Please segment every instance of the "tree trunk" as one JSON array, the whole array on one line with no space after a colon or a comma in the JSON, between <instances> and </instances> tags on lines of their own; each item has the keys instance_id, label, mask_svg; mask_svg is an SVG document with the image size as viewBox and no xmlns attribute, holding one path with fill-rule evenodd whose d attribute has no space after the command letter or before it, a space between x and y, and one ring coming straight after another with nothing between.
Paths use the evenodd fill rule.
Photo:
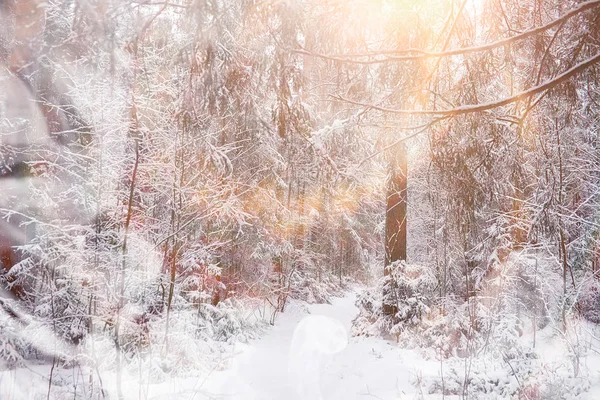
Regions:
<instances>
[{"instance_id":1,"label":"tree trunk","mask_svg":"<svg viewBox=\"0 0 600 400\"><path fill-rule=\"evenodd\" d=\"M133 211L133 205L136 181L140 155L139 154L139 141L135 137L135 155L134 162L129 189L126 218L124 228L123 240L121 250L121 256L122 260L119 287L119 302L117 312L117 320L115 326L116 363L117 373L117 384L118 400L123 399L122 384L122 359L120 337L121 313L125 304L125 277L127 266L127 248L129 228Z\"/></svg>"},{"instance_id":2,"label":"tree trunk","mask_svg":"<svg viewBox=\"0 0 600 400\"><path fill-rule=\"evenodd\" d=\"M386 276L390 274L389 266L395 261L406 260L407 256L407 229L406 224L407 202L407 166L406 147L403 141L392 148L389 161L390 168L387 187L385 247L385 262L384 275ZM384 303L383 310L386 315L395 315L398 306ZM394 288L388 285L384 290L384 298L388 295L390 290Z\"/></svg>"}]
</instances>

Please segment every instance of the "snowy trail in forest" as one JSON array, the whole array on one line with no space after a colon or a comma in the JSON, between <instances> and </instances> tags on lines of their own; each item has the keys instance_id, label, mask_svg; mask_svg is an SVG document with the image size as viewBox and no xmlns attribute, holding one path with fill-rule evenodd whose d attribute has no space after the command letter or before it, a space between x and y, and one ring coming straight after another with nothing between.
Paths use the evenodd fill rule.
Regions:
<instances>
[{"instance_id":1,"label":"snowy trail in forest","mask_svg":"<svg viewBox=\"0 0 600 400\"><path fill-rule=\"evenodd\" d=\"M318 362L306 366L305 373L288 376L289 362L299 362L290 359L289 355L295 330L306 316L324 316L340 321L350 336L351 320L359 313L355 305L356 293L350 293L342 298L334 298L331 304L309 305L308 313L295 302L277 319L276 324L264 337L247 345L239 346L240 353L233 358L228 369L212 373L190 388L188 380L178 383L176 388L172 383L165 387L150 389L148 398L156 399L177 398L193 400L218 399L253 400L337 400L380 399L388 400L411 399L420 391L411 384L420 373L439 373L439 364L433 361L425 361L413 351L401 350L393 343L377 338L353 337L342 351L332 355L319 357ZM314 390L307 390L310 395L299 393L299 386L318 385ZM317 383L311 381L307 375L319 376Z\"/></svg>"},{"instance_id":2,"label":"snowy trail in forest","mask_svg":"<svg viewBox=\"0 0 600 400\"><path fill-rule=\"evenodd\" d=\"M237 343L222 355L222 362L212 371L200 371L193 377L168 379L164 381L154 381L128 374L123 377L123 400L344 400L377 399L388 400L413 399L420 390L411 384L421 374L429 376L439 374L439 364L434 361L426 361L415 352L401 348L380 338L350 337L346 346L343 329L350 336L351 322L359 312L355 306L356 292L350 292L341 298L333 298L331 304L308 305L302 302L290 301L284 313L278 315L275 326L269 328L261 338L247 343ZM51 366L44 364L0 372L0 400L46 399ZM72 387L81 372L77 369L55 370L53 381L55 386L50 399L63 399L59 386ZM106 392L104 399L117 399L115 373L102 372L102 385ZM320 340L328 348L337 347L335 354L320 354L314 344ZM295 342L295 348L309 348L309 351L290 356L290 349ZM78 394L84 389L78 388Z\"/></svg>"},{"instance_id":3,"label":"snowy trail in forest","mask_svg":"<svg viewBox=\"0 0 600 400\"><path fill-rule=\"evenodd\" d=\"M356 292L350 292L341 298L332 298L332 304L309 305L294 301L290 302L285 312L279 315L275 324L261 338L246 344L237 343L224 353L218 370L193 372L194 376L183 378L172 378L165 381L154 381L129 375L123 379L123 400L364 400L368 399L383 400L432 399L456 400L460 397L428 393L432 382L439 380L443 369L446 385L452 385L453 368L460 369L460 365L441 364L433 358L426 359L417 351L402 348L395 343L374 337L349 337L346 345L342 328L350 335L351 322L359 312L355 306ZM39 365L0 373L0 400L46 399L50 365ZM600 364L600 359L589 358L592 386L589 391L576 397L582 400L595 400L600 398L600 371L592 366ZM556 357L560 339L550 335L543 343L541 333L538 354L549 366ZM103 386L107 391L106 399L117 399L113 373L102 373ZM77 379L68 376L77 373L77 369L65 369L55 374L54 380L56 385L68 385ZM316 348L321 350L335 348L335 354L317 353ZM52 399L63 399L56 386ZM489 394L477 398L508 398ZM289 352L299 348L310 348L307 352ZM504 376L506 370L498 370Z\"/></svg>"}]
</instances>

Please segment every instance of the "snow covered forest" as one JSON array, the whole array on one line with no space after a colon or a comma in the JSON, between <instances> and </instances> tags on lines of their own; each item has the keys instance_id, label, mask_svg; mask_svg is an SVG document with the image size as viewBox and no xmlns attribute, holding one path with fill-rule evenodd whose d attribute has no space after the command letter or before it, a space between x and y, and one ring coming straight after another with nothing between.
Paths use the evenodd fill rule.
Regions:
<instances>
[{"instance_id":1,"label":"snow covered forest","mask_svg":"<svg viewBox=\"0 0 600 400\"><path fill-rule=\"evenodd\" d=\"M600 399L600 0L0 0L0 400L197 399L281 400L440 399Z\"/></svg>"}]
</instances>

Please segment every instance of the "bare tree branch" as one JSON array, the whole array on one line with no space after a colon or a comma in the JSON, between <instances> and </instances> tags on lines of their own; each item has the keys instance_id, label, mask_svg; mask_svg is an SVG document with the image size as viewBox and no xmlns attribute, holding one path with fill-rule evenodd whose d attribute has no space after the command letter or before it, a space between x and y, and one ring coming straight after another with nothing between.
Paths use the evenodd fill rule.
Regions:
<instances>
[{"instance_id":1,"label":"bare tree branch","mask_svg":"<svg viewBox=\"0 0 600 400\"><path fill-rule=\"evenodd\" d=\"M444 110L418 110L392 109L354 101L340 96L331 96L340 101L369 108L383 112L389 113L411 115L425 115L454 116L485 111L514 103L550 89L551 89L575 75L600 62L600 53L578 64L552 79L542 84L521 92L513 96L496 101L485 103L468 105L464 105L456 108Z\"/></svg>"},{"instance_id":2,"label":"bare tree branch","mask_svg":"<svg viewBox=\"0 0 600 400\"><path fill-rule=\"evenodd\" d=\"M407 61L412 61L430 58L439 58L487 51L510 44L540 33L552 28L587 10L600 6L600 0L592 0L581 4L562 16L544 25L524 31L520 34L507 38L483 45L438 52L416 49L394 50L365 53L340 55L331 55L323 54L304 49L291 50L296 53L321 58L328 60L342 62L368 65L392 62ZM365 57L371 58L367 60L358 60L353 58L363 58ZM371 57L387 56L384 58L373 58Z\"/></svg>"}]
</instances>

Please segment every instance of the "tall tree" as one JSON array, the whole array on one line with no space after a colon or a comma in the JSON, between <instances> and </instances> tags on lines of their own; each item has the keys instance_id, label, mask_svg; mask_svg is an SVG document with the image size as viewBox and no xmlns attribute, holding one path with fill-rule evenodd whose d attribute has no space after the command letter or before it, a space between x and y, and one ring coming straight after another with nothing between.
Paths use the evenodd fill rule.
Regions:
<instances>
[{"instance_id":1,"label":"tall tree","mask_svg":"<svg viewBox=\"0 0 600 400\"><path fill-rule=\"evenodd\" d=\"M387 184L387 197L385 215L385 245L384 275L389 277L391 265L398 261L406 261L407 257L407 175L408 171L407 166L407 154L405 142L402 142L392 146L389 152L389 172ZM397 306L388 301L384 303L384 313L388 315L394 315L397 311ZM395 293L393 279L386 288L387 293L384 293L384 298L390 297L390 293Z\"/></svg>"}]
</instances>

